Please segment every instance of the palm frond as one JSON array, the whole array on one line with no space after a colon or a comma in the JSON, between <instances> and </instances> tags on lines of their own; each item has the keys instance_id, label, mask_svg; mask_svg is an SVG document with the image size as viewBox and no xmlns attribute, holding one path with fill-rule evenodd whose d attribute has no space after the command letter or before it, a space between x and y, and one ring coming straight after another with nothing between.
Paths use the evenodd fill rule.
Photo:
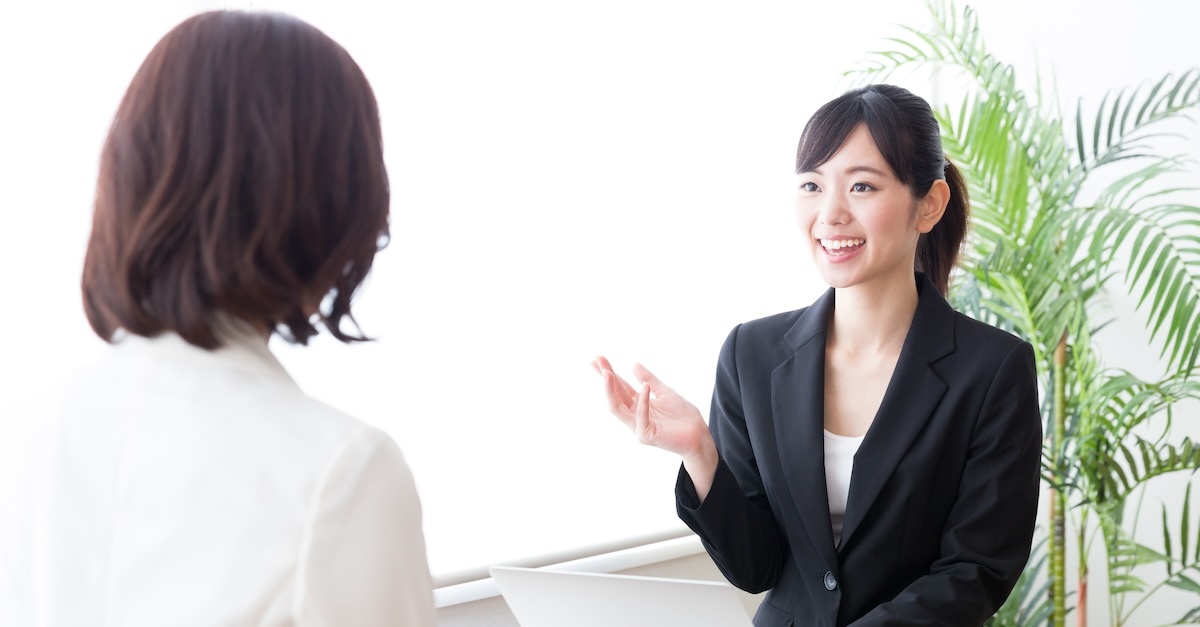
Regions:
<instances>
[{"instance_id":1,"label":"palm frond","mask_svg":"<svg viewBox=\"0 0 1200 627\"><path fill-rule=\"evenodd\" d=\"M1076 145L1080 164L1087 170L1135 156L1131 151L1133 145L1151 137L1146 130L1155 123L1186 113L1200 104L1200 68L1193 68L1176 77L1168 73L1155 82L1139 85L1131 90L1127 88L1105 94L1092 121L1083 114L1081 100L1076 115Z\"/></svg>"},{"instance_id":2,"label":"palm frond","mask_svg":"<svg viewBox=\"0 0 1200 627\"><path fill-rule=\"evenodd\" d=\"M1106 562L1109 584L1109 594L1115 597L1129 592L1140 593L1146 590L1146 582L1133 574L1133 570L1145 561L1145 551L1129 535L1112 514L1114 510L1102 508L1099 512L1100 527L1108 553Z\"/></svg>"},{"instance_id":3,"label":"palm frond","mask_svg":"<svg viewBox=\"0 0 1200 627\"><path fill-rule=\"evenodd\" d=\"M1074 449L1078 472L1086 495L1086 502L1098 508L1115 508L1125 501L1134 489L1157 477L1174 472L1200 469L1200 444L1186 437L1177 443L1166 440L1172 407L1184 399L1200 399L1200 382L1179 375L1159 382L1146 382L1127 372L1110 377L1090 391L1087 404L1082 409L1083 420ZM1134 433L1152 417L1165 414L1168 423L1161 436L1151 441Z\"/></svg>"},{"instance_id":4,"label":"palm frond","mask_svg":"<svg viewBox=\"0 0 1200 627\"><path fill-rule=\"evenodd\" d=\"M1090 259L1090 272L1102 274L1127 243L1129 258L1124 273L1129 293L1138 297L1136 305L1146 315L1151 341L1159 340L1160 355L1168 358L1169 368L1190 372L1195 368L1200 347L1200 234L1200 207L1173 203L1151 204L1177 190L1143 190L1162 174L1179 171L1178 159L1159 159L1115 181L1101 194L1094 206L1081 209L1068 227L1076 236L1068 241L1074 248L1070 253L1084 255Z\"/></svg>"}]
</instances>

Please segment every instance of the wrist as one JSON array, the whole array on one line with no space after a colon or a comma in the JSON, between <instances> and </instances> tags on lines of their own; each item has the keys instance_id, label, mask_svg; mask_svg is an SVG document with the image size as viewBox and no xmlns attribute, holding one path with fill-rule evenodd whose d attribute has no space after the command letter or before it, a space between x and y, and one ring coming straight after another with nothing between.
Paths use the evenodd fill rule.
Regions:
<instances>
[{"instance_id":1,"label":"wrist","mask_svg":"<svg viewBox=\"0 0 1200 627\"><path fill-rule=\"evenodd\" d=\"M691 479L694 488L699 502L703 503L712 487L719 461L719 455L711 435L706 429L701 437L698 448L683 459L683 467Z\"/></svg>"},{"instance_id":2,"label":"wrist","mask_svg":"<svg viewBox=\"0 0 1200 627\"><path fill-rule=\"evenodd\" d=\"M694 450L682 454L684 465L690 468L711 468L715 469L719 456L714 441L711 436L706 427L698 438L697 445Z\"/></svg>"}]
</instances>

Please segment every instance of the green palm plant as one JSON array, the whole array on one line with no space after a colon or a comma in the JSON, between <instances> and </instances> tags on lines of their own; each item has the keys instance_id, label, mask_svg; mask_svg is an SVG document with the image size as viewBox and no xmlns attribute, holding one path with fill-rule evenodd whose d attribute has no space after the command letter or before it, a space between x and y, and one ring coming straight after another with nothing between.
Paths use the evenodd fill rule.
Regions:
<instances>
[{"instance_id":1,"label":"green palm plant","mask_svg":"<svg viewBox=\"0 0 1200 627\"><path fill-rule=\"evenodd\" d=\"M973 229L951 297L957 306L976 317L1010 330L1033 344L1045 395L1042 406L1046 424L1043 471L1049 490L1047 606L1038 598L1040 561L1031 560L1030 573L993 624L1024 624L1048 613L1053 626L1064 625L1068 609L1066 559L1067 537L1073 537L1081 556L1073 597L1077 623L1086 624L1088 556L1099 538L1106 553L1111 624L1123 625L1147 597L1166 585L1200 594L1195 570L1200 559L1200 537L1189 555L1190 508L1185 507L1178 521L1164 520L1163 550L1137 544L1126 516L1129 503L1151 480L1169 473L1200 468L1200 444L1170 437L1173 410L1181 400L1200 398L1200 381L1195 374L1200 348L1200 208L1176 200L1190 191L1163 183L1192 165L1178 157L1154 155L1150 143L1162 134L1163 122L1200 109L1200 68L1108 94L1092 114L1080 102L1070 123L1039 87L1031 94L1018 87L1014 70L987 52L972 8L959 11L952 2L931 2L932 27L908 29L849 75L858 82L883 82L900 69L947 70L963 80L962 100L936 108L947 155L965 174L972 200ZM1095 316L1113 278L1121 276L1167 365L1166 376L1154 382L1103 366L1094 348L1094 337L1106 323ZM1165 565L1165 574L1153 586L1144 579L1148 564ZM1099 192L1085 197L1085 183L1106 180ZM1142 598L1128 603L1131 592Z\"/></svg>"}]
</instances>

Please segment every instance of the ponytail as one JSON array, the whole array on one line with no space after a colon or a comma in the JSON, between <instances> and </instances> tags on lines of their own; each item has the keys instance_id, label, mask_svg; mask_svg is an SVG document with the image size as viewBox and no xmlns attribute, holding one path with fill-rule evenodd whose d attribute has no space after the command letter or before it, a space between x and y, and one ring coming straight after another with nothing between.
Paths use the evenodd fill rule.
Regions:
<instances>
[{"instance_id":1,"label":"ponytail","mask_svg":"<svg viewBox=\"0 0 1200 627\"><path fill-rule=\"evenodd\" d=\"M948 294L950 274L957 262L968 224L969 200L966 184L957 168L946 158L944 170L945 179L950 189L949 201L942 217L929 233L922 234L918 241L915 262L915 269L926 274L944 297Z\"/></svg>"}]
</instances>

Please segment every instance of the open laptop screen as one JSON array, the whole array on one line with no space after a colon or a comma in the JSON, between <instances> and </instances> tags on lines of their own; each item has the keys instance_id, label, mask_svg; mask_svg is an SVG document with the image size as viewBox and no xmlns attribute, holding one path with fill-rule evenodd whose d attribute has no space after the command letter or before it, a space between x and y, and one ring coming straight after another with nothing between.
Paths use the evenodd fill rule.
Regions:
<instances>
[{"instance_id":1,"label":"open laptop screen","mask_svg":"<svg viewBox=\"0 0 1200 627\"><path fill-rule=\"evenodd\" d=\"M569 572L496 566L490 569L490 573L521 627L659 627L686 624L690 627L751 627L751 623L736 591L728 584L718 582L590 573Z\"/></svg>"}]
</instances>

